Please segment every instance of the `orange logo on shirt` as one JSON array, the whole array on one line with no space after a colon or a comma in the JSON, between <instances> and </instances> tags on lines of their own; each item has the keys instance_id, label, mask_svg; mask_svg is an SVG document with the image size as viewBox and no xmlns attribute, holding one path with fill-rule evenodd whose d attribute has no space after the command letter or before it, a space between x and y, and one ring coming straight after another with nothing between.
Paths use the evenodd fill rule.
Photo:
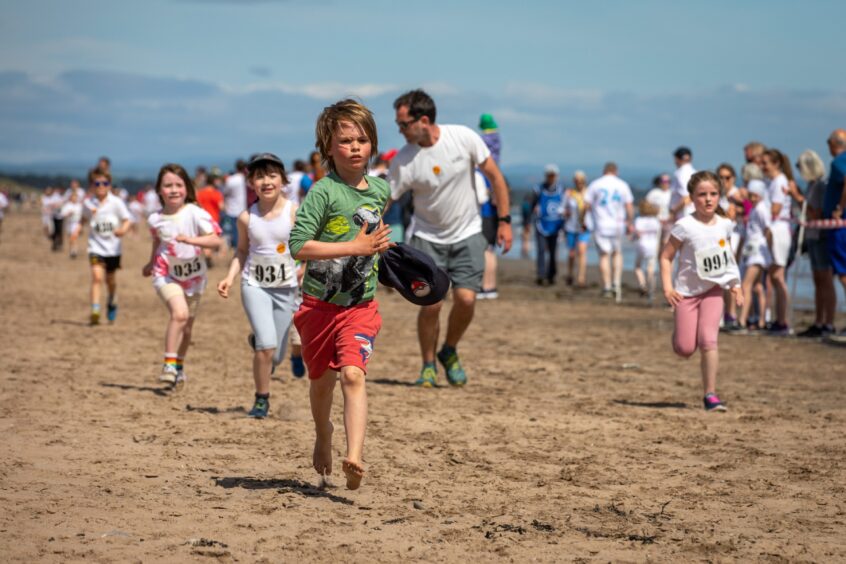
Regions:
<instances>
[{"instance_id":1,"label":"orange logo on shirt","mask_svg":"<svg viewBox=\"0 0 846 564\"><path fill-rule=\"evenodd\" d=\"M723 239L722 238L719 242L719 246L722 247L724 247L726 243L727 242Z\"/></svg>"},{"instance_id":2,"label":"orange logo on shirt","mask_svg":"<svg viewBox=\"0 0 846 564\"><path fill-rule=\"evenodd\" d=\"M438 165L434 166L432 170L435 175L439 175L441 173L441 169Z\"/></svg>"},{"instance_id":3,"label":"orange logo on shirt","mask_svg":"<svg viewBox=\"0 0 846 564\"><path fill-rule=\"evenodd\" d=\"M276 248L277 252L281 254L285 252L286 248L286 246L284 243L280 243Z\"/></svg>"}]
</instances>

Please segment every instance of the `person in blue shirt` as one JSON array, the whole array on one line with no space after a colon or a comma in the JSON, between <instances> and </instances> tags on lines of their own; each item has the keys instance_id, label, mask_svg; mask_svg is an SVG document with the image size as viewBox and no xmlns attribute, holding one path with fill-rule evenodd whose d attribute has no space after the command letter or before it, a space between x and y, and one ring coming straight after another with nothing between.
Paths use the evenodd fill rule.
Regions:
<instances>
[{"instance_id":1,"label":"person in blue shirt","mask_svg":"<svg viewBox=\"0 0 846 564\"><path fill-rule=\"evenodd\" d=\"M844 212L846 208L846 129L837 129L831 133L827 141L830 153L834 158L832 162L827 186L824 195L822 215L824 219L846 219ZM846 291L846 228L831 229L828 234L829 253L833 272L840 280ZM846 344L846 330L842 330L836 335L830 335L827 339L840 344Z\"/></svg>"},{"instance_id":2,"label":"person in blue shirt","mask_svg":"<svg viewBox=\"0 0 846 564\"><path fill-rule=\"evenodd\" d=\"M533 207L535 211L536 253L536 283L542 286L544 282L553 286L557 272L557 243L564 224L563 211L563 200L564 190L562 185L558 182L559 170L555 164L550 164L545 167L545 180L535 187Z\"/></svg>"}]
</instances>

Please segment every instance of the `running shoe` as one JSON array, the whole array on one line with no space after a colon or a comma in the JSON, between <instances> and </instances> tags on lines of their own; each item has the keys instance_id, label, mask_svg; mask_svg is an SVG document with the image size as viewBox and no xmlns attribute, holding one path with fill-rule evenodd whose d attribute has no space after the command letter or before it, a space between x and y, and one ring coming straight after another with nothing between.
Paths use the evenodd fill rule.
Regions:
<instances>
[{"instance_id":1,"label":"running shoe","mask_svg":"<svg viewBox=\"0 0 846 564\"><path fill-rule=\"evenodd\" d=\"M253 407L247 415L247 416L251 418L262 419L268 417L269 406L269 402L268 398L256 397L255 402Z\"/></svg>"},{"instance_id":2,"label":"running shoe","mask_svg":"<svg viewBox=\"0 0 846 564\"><path fill-rule=\"evenodd\" d=\"M159 382L165 383L173 385L176 384L179 372L175 366L167 364L163 364L161 373L158 378Z\"/></svg>"},{"instance_id":3,"label":"running shoe","mask_svg":"<svg viewBox=\"0 0 846 564\"><path fill-rule=\"evenodd\" d=\"M303 378L306 373L306 369L303 360L302 356L293 356L293 354L290 358L291 368L292 373L295 378Z\"/></svg>"},{"instance_id":4,"label":"running shoe","mask_svg":"<svg viewBox=\"0 0 846 564\"><path fill-rule=\"evenodd\" d=\"M842 330L838 333L833 332L825 337L825 342L830 344L839 345L841 346L846 345L846 330Z\"/></svg>"},{"instance_id":5,"label":"running shoe","mask_svg":"<svg viewBox=\"0 0 846 564\"><path fill-rule=\"evenodd\" d=\"M804 338L817 338L823 336L823 327L815 324L809 327L803 331L797 333L797 337Z\"/></svg>"},{"instance_id":6,"label":"running shoe","mask_svg":"<svg viewBox=\"0 0 846 564\"><path fill-rule=\"evenodd\" d=\"M616 293L612 289L608 288L609 289L603 289L601 293L601 298L606 299L612 299L616 297Z\"/></svg>"},{"instance_id":7,"label":"running shoe","mask_svg":"<svg viewBox=\"0 0 846 564\"><path fill-rule=\"evenodd\" d=\"M184 391L187 383L187 375L181 369L177 373L175 381L173 385L173 391L178 392Z\"/></svg>"},{"instance_id":8,"label":"running shoe","mask_svg":"<svg viewBox=\"0 0 846 564\"><path fill-rule=\"evenodd\" d=\"M719 411L723 412L727 411L727 407L723 404L715 393L708 393L703 397L704 409L707 411Z\"/></svg>"},{"instance_id":9,"label":"running shoe","mask_svg":"<svg viewBox=\"0 0 846 564\"><path fill-rule=\"evenodd\" d=\"M433 363L429 365L424 365L421 370L419 378L415 381L415 385L425 388L431 388L436 386L437 376L436 367Z\"/></svg>"},{"instance_id":10,"label":"running shoe","mask_svg":"<svg viewBox=\"0 0 846 564\"><path fill-rule=\"evenodd\" d=\"M438 352L437 357L445 369L448 383L453 386L464 386L467 381L466 375L460 363L459 358L455 349L450 349L444 347Z\"/></svg>"},{"instance_id":11,"label":"running shoe","mask_svg":"<svg viewBox=\"0 0 846 564\"><path fill-rule=\"evenodd\" d=\"M107 319L109 323L113 323L116 319L117 312L118 308L117 304L108 304L107 309Z\"/></svg>"},{"instance_id":12,"label":"running shoe","mask_svg":"<svg viewBox=\"0 0 846 564\"><path fill-rule=\"evenodd\" d=\"M90 315L90 325L93 326L99 325L100 319L100 312L98 311L92 311Z\"/></svg>"}]
</instances>

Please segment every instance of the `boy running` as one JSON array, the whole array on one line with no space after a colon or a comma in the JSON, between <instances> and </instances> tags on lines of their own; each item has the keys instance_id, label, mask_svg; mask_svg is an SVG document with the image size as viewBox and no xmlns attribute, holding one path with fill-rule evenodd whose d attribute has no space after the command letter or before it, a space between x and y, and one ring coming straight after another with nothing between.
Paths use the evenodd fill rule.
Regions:
<instances>
[{"instance_id":1,"label":"boy running","mask_svg":"<svg viewBox=\"0 0 846 564\"><path fill-rule=\"evenodd\" d=\"M367 401L365 383L366 366L373 352L374 340L381 327L381 318L374 298L377 284L377 254L389 248L390 229L381 222L381 215L391 193L386 180L365 175L371 155L377 153L377 132L372 112L354 100L343 100L324 109L316 123L316 146L330 172L312 186L297 213L295 225L290 235L290 250L295 259L309 261L303 283L303 303L294 318L294 323L302 338L302 351L310 379L310 398L316 433L313 463L315 470L322 475L330 474L332 469L332 424L330 420L333 392L339 371L344 401L344 422L347 438L347 452L342 465L348 489L358 489L364 473L362 456L367 414Z\"/></svg>"}]
</instances>

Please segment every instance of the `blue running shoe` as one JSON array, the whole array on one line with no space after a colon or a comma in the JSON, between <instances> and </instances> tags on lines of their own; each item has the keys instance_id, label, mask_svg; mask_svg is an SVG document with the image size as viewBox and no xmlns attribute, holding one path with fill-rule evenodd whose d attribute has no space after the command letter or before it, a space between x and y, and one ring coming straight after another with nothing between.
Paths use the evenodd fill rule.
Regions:
<instances>
[{"instance_id":1,"label":"blue running shoe","mask_svg":"<svg viewBox=\"0 0 846 564\"><path fill-rule=\"evenodd\" d=\"M299 379L304 377L306 373L306 369L303 360L302 356L290 356L291 367L292 373L294 377Z\"/></svg>"},{"instance_id":2,"label":"blue running shoe","mask_svg":"<svg viewBox=\"0 0 846 564\"><path fill-rule=\"evenodd\" d=\"M438 359L445 368L447 379L449 384L457 387L464 386L467 381L466 375L460 363L459 358L455 349L450 347L444 346L437 355Z\"/></svg>"},{"instance_id":3,"label":"blue running shoe","mask_svg":"<svg viewBox=\"0 0 846 564\"><path fill-rule=\"evenodd\" d=\"M111 323L115 323L118 308L117 304L108 304L107 309L107 320Z\"/></svg>"},{"instance_id":4,"label":"blue running shoe","mask_svg":"<svg viewBox=\"0 0 846 564\"><path fill-rule=\"evenodd\" d=\"M268 398L256 397L255 402L253 407L250 411L247 416L251 418L262 419L267 417L269 409L269 402Z\"/></svg>"},{"instance_id":5,"label":"blue running shoe","mask_svg":"<svg viewBox=\"0 0 846 564\"><path fill-rule=\"evenodd\" d=\"M432 364L425 364L421 370L419 378L415 381L415 385L424 388L431 388L436 386L437 375L436 366L433 362Z\"/></svg>"},{"instance_id":6,"label":"blue running shoe","mask_svg":"<svg viewBox=\"0 0 846 564\"><path fill-rule=\"evenodd\" d=\"M728 411L726 407L721 401L715 393L707 393L703 399L704 407L706 411L718 411L723 412Z\"/></svg>"}]
</instances>

